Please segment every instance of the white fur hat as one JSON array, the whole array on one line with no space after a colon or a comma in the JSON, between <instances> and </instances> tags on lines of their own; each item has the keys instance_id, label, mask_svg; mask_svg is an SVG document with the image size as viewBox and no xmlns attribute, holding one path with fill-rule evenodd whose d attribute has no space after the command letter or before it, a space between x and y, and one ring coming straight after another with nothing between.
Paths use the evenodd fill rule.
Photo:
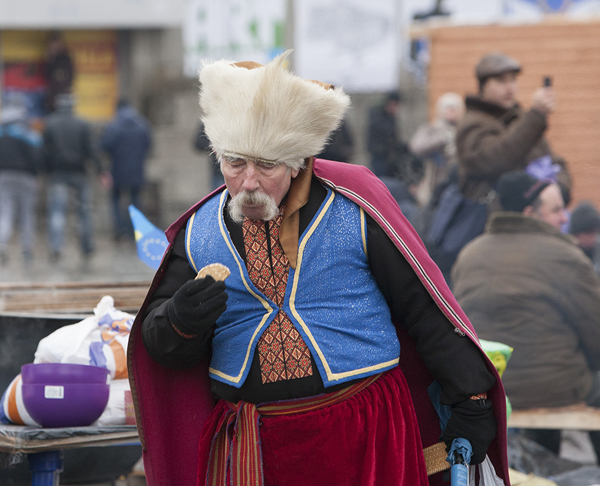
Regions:
<instances>
[{"instance_id":1,"label":"white fur hat","mask_svg":"<svg viewBox=\"0 0 600 486\"><path fill-rule=\"evenodd\" d=\"M205 132L217 156L239 157L273 163L282 162L292 168L302 168L306 158L321 152L331 132L339 126L350 103L350 99L343 91L321 83L302 79L284 68L282 63L291 50L283 54L264 66L256 63L245 63L233 64L229 61L223 60L203 65L198 76L201 84L200 105L204 113L203 120Z\"/></svg>"}]
</instances>

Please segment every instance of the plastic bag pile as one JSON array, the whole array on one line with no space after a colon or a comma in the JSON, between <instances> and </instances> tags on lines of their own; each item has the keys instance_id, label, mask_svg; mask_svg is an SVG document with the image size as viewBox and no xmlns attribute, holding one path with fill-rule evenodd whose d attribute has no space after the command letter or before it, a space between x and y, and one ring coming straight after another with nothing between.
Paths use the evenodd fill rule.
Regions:
<instances>
[{"instance_id":1,"label":"plastic bag pile","mask_svg":"<svg viewBox=\"0 0 600 486\"><path fill-rule=\"evenodd\" d=\"M107 368L110 373L110 393L108 403L103 413L94 425L122 425L128 423L126 407L130 405L127 395L130 395L126 358L128 340L134 316L114 308L114 299L110 296L104 296L94 310L94 315L89 317L78 323L62 327L40 341L35 354L33 363L64 363L90 365ZM19 374L6 389L0 401L0 422L10 424L38 426L29 415L23 403L21 392L21 375Z\"/></svg>"}]
</instances>

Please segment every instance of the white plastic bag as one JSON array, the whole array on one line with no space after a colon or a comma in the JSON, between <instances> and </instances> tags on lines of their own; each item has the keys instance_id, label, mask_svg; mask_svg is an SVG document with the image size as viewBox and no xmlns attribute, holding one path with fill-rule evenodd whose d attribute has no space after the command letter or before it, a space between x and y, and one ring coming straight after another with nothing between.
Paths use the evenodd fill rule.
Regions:
<instances>
[{"instance_id":1,"label":"white plastic bag","mask_svg":"<svg viewBox=\"0 0 600 486\"><path fill-rule=\"evenodd\" d=\"M103 413L95 424L103 426L108 425L122 425L126 423L125 402L125 391L130 390L128 378L126 360L128 339L134 316L114 308L114 299L110 296L104 296L94 310L94 316L89 317L78 323L62 327L41 340L35 354L35 363L66 363L90 365L104 367L109 370L111 379L109 400Z\"/></svg>"},{"instance_id":2,"label":"white plastic bag","mask_svg":"<svg viewBox=\"0 0 600 486\"><path fill-rule=\"evenodd\" d=\"M134 319L133 315L114 309L114 299L109 296L104 296L94 310L94 316L89 317L78 323L62 327L41 340L38 345L35 355L34 363L65 363L91 365L107 368L110 372L111 379L127 379L126 357L129 334Z\"/></svg>"},{"instance_id":3,"label":"white plastic bag","mask_svg":"<svg viewBox=\"0 0 600 486\"><path fill-rule=\"evenodd\" d=\"M485 460L481 464L474 466L469 466L469 486L506 486L505 485L504 481L496 475L495 470L487 454ZM475 479L476 475L476 468L478 468L480 477L478 485L476 485Z\"/></svg>"},{"instance_id":4,"label":"white plastic bag","mask_svg":"<svg viewBox=\"0 0 600 486\"><path fill-rule=\"evenodd\" d=\"M94 425L101 426L122 425L126 424L125 397L125 392L130 390L128 378L110 381L110 391L108 403L103 413L97 420Z\"/></svg>"},{"instance_id":5,"label":"white plastic bag","mask_svg":"<svg viewBox=\"0 0 600 486\"><path fill-rule=\"evenodd\" d=\"M110 391L108 403L101 417L97 420L96 425L122 425L126 423L125 400L125 392L130 390L128 379L126 358L128 339L134 316L114 308L114 299L109 296L104 296L94 310L94 316L89 317L78 323L62 327L41 340L38 345L35 355L34 363L66 363L98 366L106 368L110 371ZM0 399L0 423L12 423L28 425L36 425L25 409L22 399L21 377L19 374L9 386Z\"/></svg>"}]
</instances>

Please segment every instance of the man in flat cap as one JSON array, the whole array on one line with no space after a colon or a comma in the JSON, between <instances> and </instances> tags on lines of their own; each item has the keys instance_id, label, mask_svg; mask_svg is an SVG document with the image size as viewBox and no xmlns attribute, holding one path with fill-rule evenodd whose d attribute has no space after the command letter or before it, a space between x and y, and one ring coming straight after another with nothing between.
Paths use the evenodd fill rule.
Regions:
<instances>
[{"instance_id":1,"label":"man in flat cap","mask_svg":"<svg viewBox=\"0 0 600 486\"><path fill-rule=\"evenodd\" d=\"M442 484L440 472L428 478L425 458L442 452L442 470L447 445L460 436L473 444L473 464L483 461L487 452L499 475L507 479L505 399L497 373L480 348L477 337L415 233L403 217L385 186L365 167L314 159L347 110L350 98L337 88L297 77L283 67L284 54L268 64L219 62L205 64L200 71L202 120L226 183L199 202L166 231L170 245L133 327L128 360L136 415L144 452L146 477L149 485L399 485ZM224 282L209 276L195 278L205 266L217 262L232 271ZM451 414L443 433L427 389L437 390L438 400Z\"/></svg>"},{"instance_id":2,"label":"man in flat cap","mask_svg":"<svg viewBox=\"0 0 600 486\"><path fill-rule=\"evenodd\" d=\"M460 250L470 241L483 232L489 212L497 209L496 184L502 174L515 170L526 170L539 178L551 177L559 182L567 204L569 199L571 180L563 159L555 155L544 137L548 115L554 111L556 103L553 87L541 87L534 92L530 110L523 110L517 102L518 85L517 78L522 69L519 62L502 53L491 53L484 56L474 69L479 83L479 95L465 97L466 112L457 129L455 141L458 173L458 179L456 183L450 181L438 198L434 198L435 207L431 222L424 232L424 238L431 256L438 265L449 283L451 283L451 269Z\"/></svg>"},{"instance_id":3,"label":"man in flat cap","mask_svg":"<svg viewBox=\"0 0 600 486\"><path fill-rule=\"evenodd\" d=\"M461 252L452 271L453 291L462 308L466 311L482 339L501 342L514 348L510 363L502 377L506 393L514 409L567 406L583 402L600 408L600 281L590 261L576 245L571 235L561 233L560 228L566 221L561 191L556 183L546 180L539 180L520 170L501 176L497 188L502 210L491 215L485 233L468 244ZM560 445L560 431L556 430L528 431L531 438L558 454ZM596 453L600 459L600 434L596 432L590 434Z\"/></svg>"},{"instance_id":4,"label":"man in flat cap","mask_svg":"<svg viewBox=\"0 0 600 486\"><path fill-rule=\"evenodd\" d=\"M459 126L456 139L460 184L462 192L466 197L475 200L483 200L491 196L490 192L501 175L512 170L525 170L531 163L535 166L549 162L551 166L557 165L561 169L557 177L565 195L569 193L571 185L569 174L566 169L564 160L554 154L544 136L548 123L548 116L556 109L556 94L551 86L540 87L533 93L530 110L523 110L517 102L518 88L517 78L522 68L518 61L502 53L495 52L485 55L476 66L475 72L479 85L479 95L466 97L466 113Z\"/></svg>"}]
</instances>

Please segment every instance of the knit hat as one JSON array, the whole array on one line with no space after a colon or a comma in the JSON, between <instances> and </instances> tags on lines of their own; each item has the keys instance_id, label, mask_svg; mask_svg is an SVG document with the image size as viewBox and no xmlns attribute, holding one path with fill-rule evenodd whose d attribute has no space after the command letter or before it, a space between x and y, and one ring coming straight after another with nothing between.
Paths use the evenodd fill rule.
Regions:
<instances>
[{"instance_id":1,"label":"knit hat","mask_svg":"<svg viewBox=\"0 0 600 486\"><path fill-rule=\"evenodd\" d=\"M574 209L571 215L569 232L575 235L581 233L600 231L600 215L597 209L591 202L583 201Z\"/></svg>"},{"instance_id":2,"label":"knit hat","mask_svg":"<svg viewBox=\"0 0 600 486\"><path fill-rule=\"evenodd\" d=\"M254 62L234 63L224 60L202 65L198 78L201 84L200 105L204 113L202 120L206 134L217 156L227 156L273 163L282 162L294 169L303 168L305 159L321 152L330 134L339 126L350 103L349 97L340 89L314 81L302 79L284 68L283 61L291 51L287 51L264 66Z\"/></svg>"},{"instance_id":3,"label":"knit hat","mask_svg":"<svg viewBox=\"0 0 600 486\"><path fill-rule=\"evenodd\" d=\"M504 174L499 180L498 183L497 191L502 208L506 211L522 212L526 207L531 205L539 195L553 181L545 180L538 180L522 171L515 171Z\"/></svg>"},{"instance_id":4,"label":"knit hat","mask_svg":"<svg viewBox=\"0 0 600 486\"><path fill-rule=\"evenodd\" d=\"M509 72L519 73L521 70L521 66L518 61L500 52L493 52L483 56L476 66L475 70L476 76L481 83L489 77L496 76Z\"/></svg>"}]
</instances>

